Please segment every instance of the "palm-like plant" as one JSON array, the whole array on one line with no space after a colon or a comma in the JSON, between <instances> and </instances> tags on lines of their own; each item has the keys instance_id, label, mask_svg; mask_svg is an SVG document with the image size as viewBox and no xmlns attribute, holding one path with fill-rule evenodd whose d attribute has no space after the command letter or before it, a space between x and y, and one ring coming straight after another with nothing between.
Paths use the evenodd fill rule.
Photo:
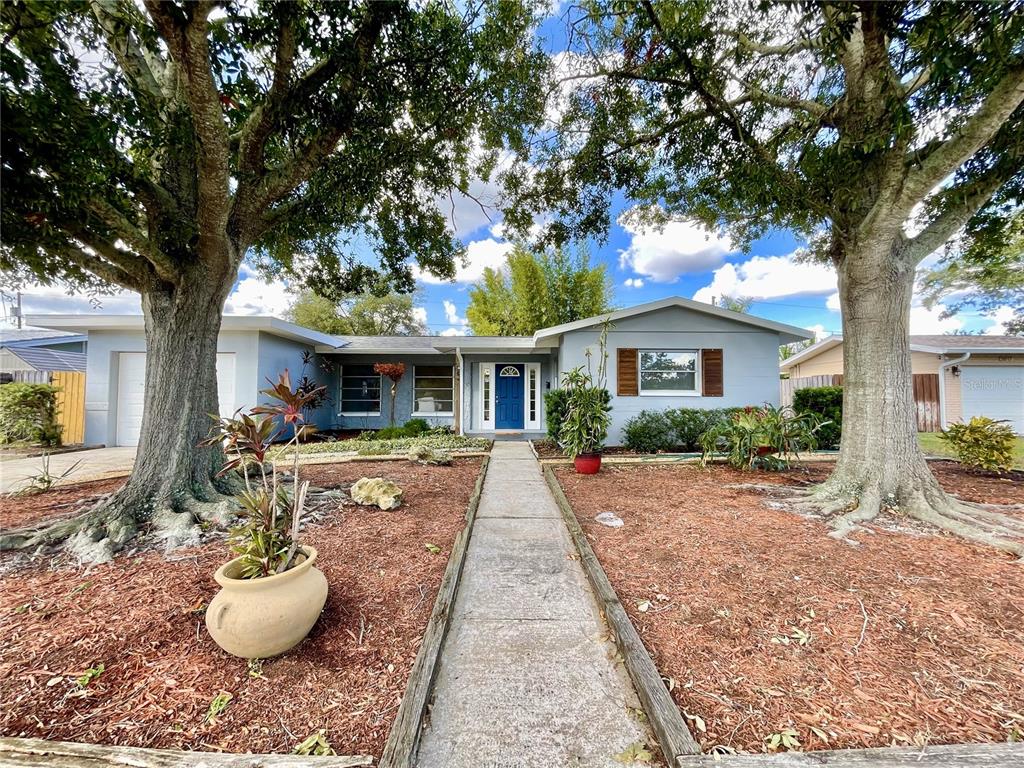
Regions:
<instances>
[{"instance_id":1,"label":"palm-like plant","mask_svg":"<svg viewBox=\"0 0 1024 768\"><path fill-rule=\"evenodd\" d=\"M297 538L309 482L299 482L298 451L294 449L291 493L280 483L273 463L268 471L266 461L270 447L291 429L291 434L285 444L294 448L316 428L305 423L304 411L312 401L322 396L324 387L306 390L293 389L287 369L270 388L261 392L276 401L251 408L248 414L236 414L231 418L218 418L205 443L211 445L221 444L227 456L219 475L235 470L241 471L246 490L238 496L245 522L232 530L230 539L233 552L241 558L240 576L249 579L281 573L290 567L298 547ZM250 469L257 467L258 482L253 484Z\"/></svg>"},{"instance_id":2,"label":"palm-like plant","mask_svg":"<svg viewBox=\"0 0 1024 768\"><path fill-rule=\"evenodd\" d=\"M580 455L594 454L600 452L604 444L611 421L607 396L603 387L595 386L589 374L581 368L576 368L563 374L562 384L566 393L566 411L559 431L558 442L571 460Z\"/></svg>"},{"instance_id":3,"label":"palm-like plant","mask_svg":"<svg viewBox=\"0 0 1024 768\"><path fill-rule=\"evenodd\" d=\"M787 467L791 456L798 456L801 450L814 450L817 446L816 432L830 421L819 421L818 417L810 413L798 413L789 407L777 407L767 404L760 408L748 407L734 414L732 418L713 427L701 435L700 441L703 452L700 462L705 466L711 454L723 448L726 450L728 463L737 468L748 469L758 466L768 469L779 469Z\"/></svg>"}]
</instances>

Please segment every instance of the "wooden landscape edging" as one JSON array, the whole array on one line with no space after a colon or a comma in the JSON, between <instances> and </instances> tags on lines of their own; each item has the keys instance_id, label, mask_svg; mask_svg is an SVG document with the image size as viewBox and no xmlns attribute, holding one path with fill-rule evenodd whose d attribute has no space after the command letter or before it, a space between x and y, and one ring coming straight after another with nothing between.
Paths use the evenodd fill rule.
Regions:
<instances>
[{"instance_id":1,"label":"wooden landscape edging","mask_svg":"<svg viewBox=\"0 0 1024 768\"><path fill-rule=\"evenodd\" d=\"M794 752L766 755L706 755L684 756L677 759L677 768L819 768L826 765L835 768L907 768L919 766L923 768L1013 768L1024 765L1024 743L1000 743L994 744L938 745L919 748L913 747L833 750L829 751Z\"/></svg>"},{"instance_id":2,"label":"wooden landscape edging","mask_svg":"<svg viewBox=\"0 0 1024 768\"><path fill-rule=\"evenodd\" d=\"M612 632L614 640L659 743L662 752L673 766L678 765L679 758L699 754L701 749L689 731L661 676L614 590L576 518L550 466L545 465L542 470L562 515L603 614Z\"/></svg>"},{"instance_id":3,"label":"wooden landscape edging","mask_svg":"<svg viewBox=\"0 0 1024 768\"><path fill-rule=\"evenodd\" d=\"M171 750L90 744L38 739L0 738L0 768L23 768L45 766L49 768L305 768L351 768L357 766L371 766L374 759L370 755L347 756L301 756L286 754L243 754Z\"/></svg>"},{"instance_id":4,"label":"wooden landscape edging","mask_svg":"<svg viewBox=\"0 0 1024 768\"><path fill-rule=\"evenodd\" d=\"M481 496L489 461L489 455L483 461L466 513L466 523L454 542L430 618L410 674L407 686L383 751L379 765L383 768L412 768L433 686L438 672L441 654L451 622L452 613Z\"/></svg>"}]
</instances>

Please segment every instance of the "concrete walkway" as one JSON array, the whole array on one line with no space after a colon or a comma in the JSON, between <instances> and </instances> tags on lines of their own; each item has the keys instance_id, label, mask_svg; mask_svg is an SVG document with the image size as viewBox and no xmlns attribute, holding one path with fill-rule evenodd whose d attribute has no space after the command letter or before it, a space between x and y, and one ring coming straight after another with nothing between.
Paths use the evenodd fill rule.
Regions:
<instances>
[{"instance_id":1,"label":"concrete walkway","mask_svg":"<svg viewBox=\"0 0 1024 768\"><path fill-rule=\"evenodd\" d=\"M60 484L76 483L92 480L127 475L133 466L136 450L135 446L91 449L52 454L49 458L49 472L53 477L58 477L78 462L78 466ZM43 457L38 457L10 459L0 462L0 493L5 493L22 485L30 478L40 475L43 467Z\"/></svg>"},{"instance_id":2,"label":"concrete walkway","mask_svg":"<svg viewBox=\"0 0 1024 768\"><path fill-rule=\"evenodd\" d=\"M419 747L418 768L552 767L557 766L622 768L614 758L635 741L651 745L654 739L637 715L640 705L624 667L613 659L616 653L578 560L559 512L527 443L495 442L454 610L453 622L442 655L429 722Z\"/></svg>"}]
</instances>

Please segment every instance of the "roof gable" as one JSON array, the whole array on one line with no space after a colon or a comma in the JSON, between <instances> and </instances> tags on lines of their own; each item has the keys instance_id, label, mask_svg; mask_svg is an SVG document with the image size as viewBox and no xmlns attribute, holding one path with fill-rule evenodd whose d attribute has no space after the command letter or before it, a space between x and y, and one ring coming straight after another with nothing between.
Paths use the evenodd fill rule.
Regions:
<instances>
[{"instance_id":1,"label":"roof gable","mask_svg":"<svg viewBox=\"0 0 1024 768\"><path fill-rule=\"evenodd\" d=\"M534 336L535 340L563 334L572 331L587 328L607 322L612 322L661 310L671 307L679 307L766 330L780 334L780 343L788 343L813 338L813 333L805 329L748 314L725 309L701 302L676 296L646 303L577 321L538 330Z\"/></svg>"}]
</instances>

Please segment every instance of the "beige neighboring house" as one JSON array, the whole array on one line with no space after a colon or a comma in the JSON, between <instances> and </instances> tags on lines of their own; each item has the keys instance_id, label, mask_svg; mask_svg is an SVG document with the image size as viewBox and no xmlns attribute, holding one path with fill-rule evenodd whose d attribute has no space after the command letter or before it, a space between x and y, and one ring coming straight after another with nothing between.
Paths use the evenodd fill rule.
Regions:
<instances>
[{"instance_id":1,"label":"beige neighboring house","mask_svg":"<svg viewBox=\"0 0 1024 768\"><path fill-rule=\"evenodd\" d=\"M1010 422L1017 433L1024 434L1024 337L984 335L910 335L913 374L933 374L938 376L939 407L942 426L981 415ZM780 370L792 379L843 374L842 337L834 334L780 363Z\"/></svg>"}]
</instances>

